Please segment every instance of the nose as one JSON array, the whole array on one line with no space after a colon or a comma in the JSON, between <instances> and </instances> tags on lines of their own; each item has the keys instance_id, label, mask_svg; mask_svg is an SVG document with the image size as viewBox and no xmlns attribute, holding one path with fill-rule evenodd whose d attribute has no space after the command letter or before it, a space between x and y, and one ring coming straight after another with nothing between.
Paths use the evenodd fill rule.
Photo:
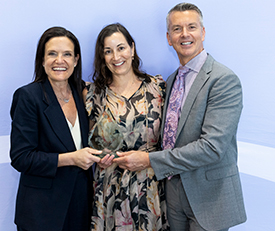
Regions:
<instances>
[{"instance_id":1,"label":"nose","mask_svg":"<svg viewBox=\"0 0 275 231\"><path fill-rule=\"evenodd\" d=\"M187 37L188 36L188 32L187 28L183 27L181 35L183 37Z\"/></svg>"},{"instance_id":2,"label":"nose","mask_svg":"<svg viewBox=\"0 0 275 231\"><path fill-rule=\"evenodd\" d=\"M114 60L118 60L119 58L119 53L116 51L114 51L113 54L113 58Z\"/></svg>"},{"instance_id":3,"label":"nose","mask_svg":"<svg viewBox=\"0 0 275 231\"><path fill-rule=\"evenodd\" d=\"M63 61L63 59L62 54L58 54L55 61L57 63L62 63Z\"/></svg>"}]
</instances>

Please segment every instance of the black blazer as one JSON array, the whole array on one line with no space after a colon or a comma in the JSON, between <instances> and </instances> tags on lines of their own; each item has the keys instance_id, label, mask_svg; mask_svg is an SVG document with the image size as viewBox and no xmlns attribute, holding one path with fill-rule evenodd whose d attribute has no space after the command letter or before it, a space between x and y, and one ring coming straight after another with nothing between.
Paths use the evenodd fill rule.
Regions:
<instances>
[{"instance_id":1,"label":"black blazer","mask_svg":"<svg viewBox=\"0 0 275 231\"><path fill-rule=\"evenodd\" d=\"M12 166L21 173L20 181L18 190L16 207L15 222L20 227L28 230L49 231L61 230L67 213L68 207L75 190L75 185L80 174L85 172L88 180L76 187L79 192L83 191L83 198L79 198L79 201L83 201L83 206L90 206L87 200L87 191L90 186L86 183L91 184L92 174L91 170L85 171L75 166L57 167L59 153L71 152L76 150L66 119L52 88L50 83L47 79L44 83L31 83L16 90L14 94L11 109L12 126L11 137L11 147L10 154ZM83 147L88 147L88 119L84 104L81 98L78 94L75 88L71 86L72 92L76 105L78 113L81 131L81 135ZM83 211L88 211L89 209L83 207Z\"/></svg>"}]
</instances>

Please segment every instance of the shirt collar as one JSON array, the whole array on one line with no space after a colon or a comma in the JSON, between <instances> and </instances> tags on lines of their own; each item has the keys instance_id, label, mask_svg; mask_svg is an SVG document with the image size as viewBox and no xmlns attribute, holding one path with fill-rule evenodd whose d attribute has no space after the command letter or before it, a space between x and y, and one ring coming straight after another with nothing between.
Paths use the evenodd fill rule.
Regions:
<instances>
[{"instance_id":1,"label":"shirt collar","mask_svg":"<svg viewBox=\"0 0 275 231\"><path fill-rule=\"evenodd\" d=\"M197 72L198 73L205 62L207 58L207 53L204 48L200 53L188 62L185 66L192 70L193 71ZM180 66L182 66L181 64Z\"/></svg>"}]
</instances>

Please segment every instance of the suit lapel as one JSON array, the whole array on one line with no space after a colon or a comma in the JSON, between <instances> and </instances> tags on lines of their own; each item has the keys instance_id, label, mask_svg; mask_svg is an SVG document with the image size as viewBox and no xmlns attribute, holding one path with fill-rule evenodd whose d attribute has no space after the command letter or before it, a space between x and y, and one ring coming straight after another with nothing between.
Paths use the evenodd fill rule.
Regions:
<instances>
[{"instance_id":1,"label":"suit lapel","mask_svg":"<svg viewBox=\"0 0 275 231\"><path fill-rule=\"evenodd\" d=\"M75 90L73 90L73 94L77 109L78 113L78 115L79 119L81 136L83 147L87 147L88 145L88 136L89 128L88 115L84 105L83 106L83 102L82 98L80 98L77 91L72 87L71 88Z\"/></svg>"},{"instance_id":2,"label":"suit lapel","mask_svg":"<svg viewBox=\"0 0 275 231\"><path fill-rule=\"evenodd\" d=\"M205 62L197 76L194 81L188 94L181 112L181 115L178 123L178 127L176 137L176 141L185 123L187 118L191 111L192 106L194 103L198 94L210 76L211 71L212 69L213 59L209 54Z\"/></svg>"},{"instance_id":3,"label":"suit lapel","mask_svg":"<svg viewBox=\"0 0 275 231\"><path fill-rule=\"evenodd\" d=\"M42 83L42 87L44 91L44 96L43 100L49 106L45 109L44 113L47 118L52 129L55 133L61 142L65 146L68 151L75 150L76 150L72 136L70 131L64 114L59 104L52 88L49 81L47 80L46 79L45 83Z\"/></svg>"}]
</instances>

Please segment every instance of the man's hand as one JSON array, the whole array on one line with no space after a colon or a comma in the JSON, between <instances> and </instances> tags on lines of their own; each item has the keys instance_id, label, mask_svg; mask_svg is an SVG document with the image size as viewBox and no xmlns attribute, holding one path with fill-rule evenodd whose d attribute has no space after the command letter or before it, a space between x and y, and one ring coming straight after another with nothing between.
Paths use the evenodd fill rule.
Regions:
<instances>
[{"instance_id":1,"label":"man's hand","mask_svg":"<svg viewBox=\"0 0 275 231\"><path fill-rule=\"evenodd\" d=\"M120 157L113 160L114 163L117 163L120 168L125 169L132 171L138 171L143 170L151 166L150 164L149 153L141 151L128 151L130 152L125 152L123 153L117 152L117 155Z\"/></svg>"}]
</instances>

